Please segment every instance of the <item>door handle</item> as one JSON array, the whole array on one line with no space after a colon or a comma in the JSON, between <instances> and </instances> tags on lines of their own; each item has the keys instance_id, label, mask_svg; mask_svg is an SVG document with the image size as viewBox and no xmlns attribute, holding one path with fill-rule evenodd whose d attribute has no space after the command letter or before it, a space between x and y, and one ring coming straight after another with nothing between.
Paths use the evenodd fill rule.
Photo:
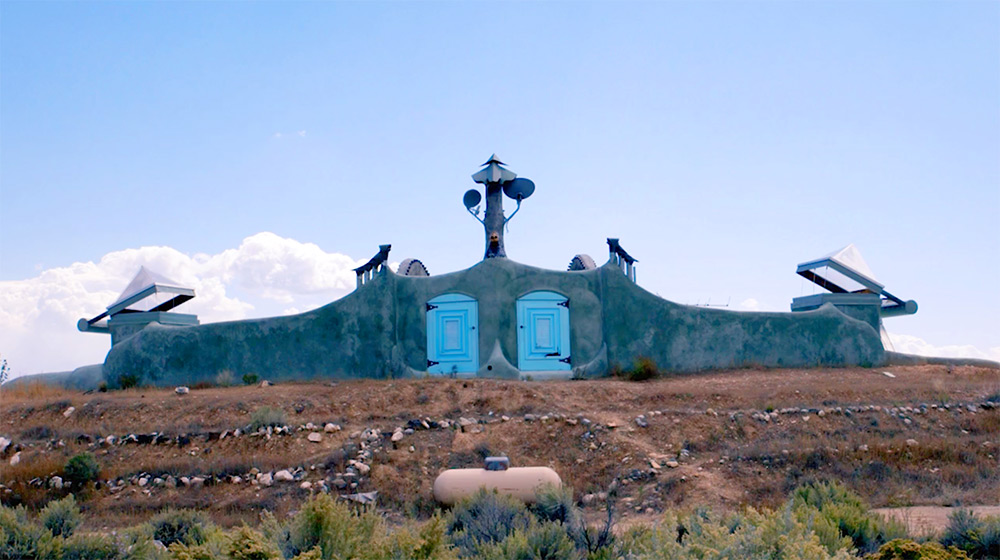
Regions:
<instances>
[{"instance_id":1,"label":"door handle","mask_svg":"<svg viewBox=\"0 0 1000 560\"><path fill-rule=\"evenodd\" d=\"M561 353L557 351L555 352L549 353L544 357L557 357L561 355Z\"/></svg>"}]
</instances>

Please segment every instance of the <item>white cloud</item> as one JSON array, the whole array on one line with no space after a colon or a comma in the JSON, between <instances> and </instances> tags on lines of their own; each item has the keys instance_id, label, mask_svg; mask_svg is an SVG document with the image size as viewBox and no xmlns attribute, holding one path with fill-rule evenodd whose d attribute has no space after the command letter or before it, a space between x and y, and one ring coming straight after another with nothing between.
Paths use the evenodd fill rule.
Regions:
<instances>
[{"instance_id":1,"label":"white cloud","mask_svg":"<svg viewBox=\"0 0 1000 560\"><path fill-rule=\"evenodd\" d=\"M972 345L948 345L940 346L934 345L916 336L904 334L887 333L896 352L926 356L953 358L970 358L1000 361L1000 347L993 347L984 351Z\"/></svg>"},{"instance_id":2,"label":"white cloud","mask_svg":"<svg viewBox=\"0 0 1000 560\"><path fill-rule=\"evenodd\" d=\"M44 270L37 276L28 280L0 282L0 353L9 363L15 376L43 371L59 371L102 361L110 345L107 335L80 333L76 328L77 319L94 317L116 299L140 267L144 266L195 290L198 297L177 310L197 314L202 323L292 313L327 303L345 294L356 286L353 269L366 261L356 261L345 255L326 252L316 245L264 232L245 238L239 246L213 255L203 254L188 255L169 247L145 247L111 252L96 262L74 263L68 266Z\"/></svg>"},{"instance_id":3,"label":"white cloud","mask_svg":"<svg viewBox=\"0 0 1000 560\"><path fill-rule=\"evenodd\" d=\"M745 311L761 311L760 303L754 298L748 298L738 304L737 309Z\"/></svg>"}]
</instances>

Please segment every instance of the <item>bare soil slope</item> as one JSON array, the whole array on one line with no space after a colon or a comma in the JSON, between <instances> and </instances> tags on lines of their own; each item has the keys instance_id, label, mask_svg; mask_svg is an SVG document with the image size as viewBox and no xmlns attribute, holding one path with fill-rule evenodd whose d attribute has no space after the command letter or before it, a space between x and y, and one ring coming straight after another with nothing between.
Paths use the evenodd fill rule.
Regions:
<instances>
[{"instance_id":1,"label":"bare soil slope","mask_svg":"<svg viewBox=\"0 0 1000 560\"><path fill-rule=\"evenodd\" d=\"M618 511L625 516L650 516L666 508L775 506L798 484L813 479L839 479L876 506L1000 504L1000 402L1000 371L971 367L917 366L882 369L742 370L664 378L639 384L616 380L552 382L434 379L299 384L199 389L184 395L161 389L82 394L32 388L0 391L0 435L13 441L0 461L0 498L6 504L24 503L34 507L65 492L52 481L72 454L92 452L101 466L100 485L84 490L88 521L100 527L131 525L167 506L201 508L226 525L256 518L262 509L282 514L296 507L302 497L323 487L340 494L379 491L378 506L391 515L426 514L434 509L430 485L443 468L479 466L485 454L508 454L513 465L547 465L558 471L593 515L602 501L593 497L618 479ZM246 426L261 407L282 409L290 433L248 434ZM296 480L266 485L253 469L265 474L287 469ZM397 428L414 430L391 442ZM326 423L336 424L340 431L323 431Z\"/></svg>"}]
</instances>

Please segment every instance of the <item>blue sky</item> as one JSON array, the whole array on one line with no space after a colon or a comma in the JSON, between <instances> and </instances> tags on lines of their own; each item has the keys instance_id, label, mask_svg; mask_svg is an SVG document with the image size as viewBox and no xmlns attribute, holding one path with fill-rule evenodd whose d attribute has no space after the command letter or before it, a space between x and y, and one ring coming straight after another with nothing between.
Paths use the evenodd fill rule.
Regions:
<instances>
[{"instance_id":1,"label":"blue sky","mask_svg":"<svg viewBox=\"0 0 1000 560\"><path fill-rule=\"evenodd\" d=\"M794 274L795 265L854 242L890 292L920 302L918 315L887 320L888 331L933 349L967 345L966 354L1000 357L1000 2L507 2L445 3L11 2L0 3L0 302L0 353L23 373L100 362L108 340L75 332L75 318L96 315L152 251L185 270L159 270L204 286L203 318L239 318L308 309L347 292L342 283L324 283L311 263L340 278L350 261L367 260L381 243L393 243L392 258L418 257L436 274L468 267L482 258L482 229L460 206L472 172L494 152L538 188L512 223L505 242L511 259L559 270L578 252L606 260L605 237L617 237L638 260L640 285L678 303L729 303L733 308L786 310L792 298L813 290ZM204 265L253 245L255 269ZM82 278L102 281L100 297L89 296ZM305 286L286 271L321 279ZM52 287L53 282L80 284L70 293ZM31 339L59 340L59 352Z\"/></svg>"}]
</instances>

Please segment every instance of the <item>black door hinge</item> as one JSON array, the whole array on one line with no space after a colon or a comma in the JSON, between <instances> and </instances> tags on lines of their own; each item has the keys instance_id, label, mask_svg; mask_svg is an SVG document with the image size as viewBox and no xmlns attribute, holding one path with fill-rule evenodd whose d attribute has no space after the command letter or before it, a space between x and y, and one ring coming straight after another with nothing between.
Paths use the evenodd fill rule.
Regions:
<instances>
[{"instance_id":1,"label":"black door hinge","mask_svg":"<svg viewBox=\"0 0 1000 560\"><path fill-rule=\"evenodd\" d=\"M430 311L439 307L438 306L433 304L427 303L426 306L426 310L429 311Z\"/></svg>"},{"instance_id":2,"label":"black door hinge","mask_svg":"<svg viewBox=\"0 0 1000 560\"><path fill-rule=\"evenodd\" d=\"M560 302L557 305L564 307L568 309L570 304L570 302L568 298L566 301Z\"/></svg>"},{"instance_id":3,"label":"black door hinge","mask_svg":"<svg viewBox=\"0 0 1000 560\"><path fill-rule=\"evenodd\" d=\"M427 367L429 368L436 365L439 365L440 362L430 360L429 358L427 361Z\"/></svg>"},{"instance_id":4,"label":"black door hinge","mask_svg":"<svg viewBox=\"0 0 1000 560\"><path fill-rule=\"evenodd\" d=\"M571 362L571 356L567 356L566 358L563 358L559 360L559 361L563 363L570 364Z\"/></svg>"}]
</instances>

